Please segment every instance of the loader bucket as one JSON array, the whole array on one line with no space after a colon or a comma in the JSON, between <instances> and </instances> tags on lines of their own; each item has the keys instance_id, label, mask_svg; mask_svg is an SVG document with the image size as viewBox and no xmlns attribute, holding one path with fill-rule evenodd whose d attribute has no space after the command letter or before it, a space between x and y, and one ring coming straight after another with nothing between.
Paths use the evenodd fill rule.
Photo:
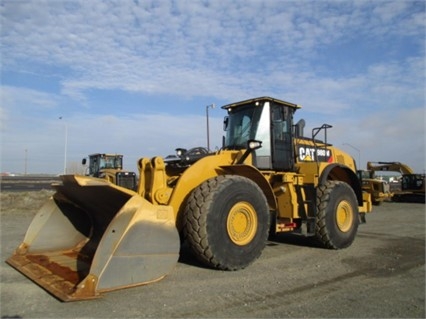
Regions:
<instances>
[{"instance_id":1,"label":"loader bucket","mask_svg":"<svg viewBox=\"0 0 426 319\"><path fill-rule=\"evenodd\" d=\"M24 240L6 262L15 268L62 301L69 301L96 298L103 292L155 282L161 279L172 271L178 259L180 242L172 207L153 205L133 191L115 185L101 179L75 175L61 175L62 184L54 185L56 192L40 210L34 218L27 231Z\"/></svg>"}]
</instances>

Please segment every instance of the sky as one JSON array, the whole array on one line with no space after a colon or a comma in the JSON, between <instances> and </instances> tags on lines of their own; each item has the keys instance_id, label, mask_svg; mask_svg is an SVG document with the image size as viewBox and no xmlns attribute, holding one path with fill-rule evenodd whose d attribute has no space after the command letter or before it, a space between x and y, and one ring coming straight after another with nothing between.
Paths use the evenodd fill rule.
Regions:
<instances>
[{"instance_id":1,"label":"sky","mask_svg":"<svg viewBox=\"0 0 426 319\"><path fill-rule=\"evenodd\" d=\"M165 156L176 153L174 149L207 146L207 111L209 122L210 149L220 148L223 134L223 118L227 113L219 106L255 97L268 96L302 105L295 115L295 122L302 118L306 121L305 135L310 135L311 129L326 123L333 126L328 132L328 142L352 155L360 168L365 169L367 161L397 161L405 163L419 173L425 172L425 52L426 26L425 1L336 1L188 0L171 1L127 0L108 1L94 0L0 0L1 58L0 115L1 172L62 174L66 165L69 171L80 164L83 158L94 152L124 154L124 169L136 171L136 161L142 157Z\"/></svg>"}]
</instances>

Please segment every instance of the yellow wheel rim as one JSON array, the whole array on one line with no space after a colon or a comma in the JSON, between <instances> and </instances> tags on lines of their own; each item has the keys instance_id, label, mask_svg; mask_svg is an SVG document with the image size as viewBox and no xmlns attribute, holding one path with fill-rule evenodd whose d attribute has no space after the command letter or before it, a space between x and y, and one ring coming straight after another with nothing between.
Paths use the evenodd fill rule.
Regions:
<instances>
[{"instance_id":1,"label":"yellow wheel rim","mask_svg":"<svg viewBox=\"0 0 426 319\"><path fill-rule=\"evenodd\" d=\"M339 229L343 232L347 232L351 229L353 222L354 215L353 213L353 209L349 202L347 201L341 201L338 206L337 208L336 217L336 222Z\"/></svg>"},{"instance_id":2,"label":"yellow wheel rim","mask_svg":"<svg viewBox=\"0 0 426 319\"><path fill-rule=\"evenodd\" d=\"M247 244L255 237L257 230L258 223L256 211L250 203L246 202L239 202L232 207L228 215L227 222L227 230L229 237L233 243L237 245L242 246Z\"/></svg>"}]
</instances>

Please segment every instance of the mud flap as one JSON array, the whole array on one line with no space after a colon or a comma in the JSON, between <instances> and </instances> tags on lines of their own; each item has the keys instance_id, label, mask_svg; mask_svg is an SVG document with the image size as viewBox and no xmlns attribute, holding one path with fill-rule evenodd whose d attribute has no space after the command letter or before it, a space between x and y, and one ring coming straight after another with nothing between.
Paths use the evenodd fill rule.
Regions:
<instances>
[{"instance_id":1,"label":"mud flap","mask_svg":"<svg viewBox=\"0 0 426 319\"><path fill-rule=\"evenodd\" d=\"M38 284L60 300L67 301L96 298L103 292L155 282L161 279L172 271L179 257L180 242L172 207L153 205L134 192L99 179L82 176L67 175L61 176L62 184L54 186L57 191L40 210L34 218L28 229L24 240L6 262Z\"/></svg>"}]
</instances>

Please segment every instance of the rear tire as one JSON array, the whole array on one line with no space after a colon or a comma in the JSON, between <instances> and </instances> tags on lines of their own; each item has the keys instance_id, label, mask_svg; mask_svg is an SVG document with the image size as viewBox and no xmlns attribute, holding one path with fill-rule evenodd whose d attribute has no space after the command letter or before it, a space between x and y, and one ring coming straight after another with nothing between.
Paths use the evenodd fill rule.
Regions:
<instances>
[{"instance_id":1,"label":"rear tire","mask_svg":"<svg viewBox=\"0 0 426 319\"><path fill-rule=\"evenodd\" d=\"M244 268L250 264L259 257L266 243L268 237L270 220L268 205L261 189L252 181L244 177L238 176L225 175L213 178L204 182L191 193L184 211L184 217L185 221L184 234L193 253L203 263L211 267L224 270L235 270Z\"/></svg>"},{"instance_id":2,"label":"rear tire","mask_svg":"<svg viewBox=\"0 0 426 319\"><path fill-rule=\"evenodd\" d=\"M338 181L328 181L323 185L319 186L317 190L317 218L315 234L317 239L324 247L332 249L338 249L345 248L351 245L357 232L359 221L359 216L357 200L353 189L346 183Z\"/></svg>"}]
</instances>

